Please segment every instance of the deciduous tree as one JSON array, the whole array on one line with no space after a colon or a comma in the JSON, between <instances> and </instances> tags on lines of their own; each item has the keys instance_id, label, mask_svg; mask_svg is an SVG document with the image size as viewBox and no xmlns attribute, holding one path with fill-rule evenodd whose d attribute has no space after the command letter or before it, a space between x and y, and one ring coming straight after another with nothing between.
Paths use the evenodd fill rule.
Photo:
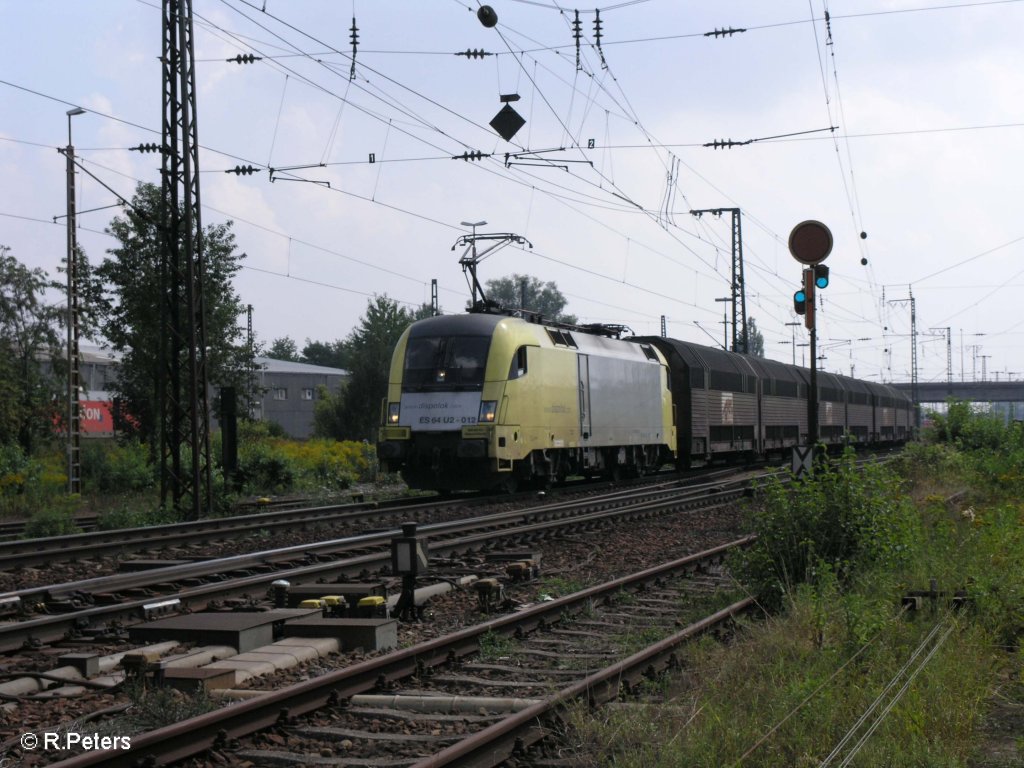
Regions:
<instances>
[{"instance_id":1,"label":"deciduous tree","mask_svg":"<svg viewBox=\"0 0 1024 768\"><path fill-rule=\"evenodd\" d=\"M16 259L7 246L0 246L0 445L18 445L26 455L30 454L38 439L52 435L55 423L63 413L61 409L66 400L66 379L65 352L60 333L65 303L49 304L42 297L46 290L60 290L61 286L52 280L40 269L30 270Z\"/></svg>"},{"instance_id":2,"label":"deciduous tree","mask_svg":"<svg viewBox=\"0 0 1024 768\"><path fill-rule=\"evenodd\" d=\"M414 321L432 315L430 307L425 305L414 311L409 311L387 296L378 296L368 302L367 311L358 325L345 340L345 346L348 351L348 369L352 377L338 395L329 394L316 404L315 431L318 436L352 440L375 440L379 419L381 401L386 394L390 363L394 347L405 328Z\"/></svg>"},{"instance_id":3,"label":"deciduous tree","mask_svg":"<svg viewBox=\"0 0 1024 768\"><path fill-rule=\"evenodd\" d=\"M307 338L306 343L302 350L302 358L305 362L316 365L344 369L348 368L348 350L343 340L337 340L330 342L313 341Z\"/></svg>"},{"instance_id":4,"label":"deciduous tree","mask_svg":"<svg viewBox=\"0 0 1024 768\"><path fill-rule=\"evenodd\" d=\"M272 359L279 360L297 362L302 360L298 352L297 344L291 337L286 336L274 339L266 352L266 356Z\"/></svg>"},{"instance_id":5,"label":"deciduous tree","mask_svg":"<svg viewBox=\"0 0 1024 768\"><path fill-rule=\"evenodd\" d=\"M140 184L124 215L113 219L106 231L119 242L93 271L93 294L99 304L99 331L112 347L123 354L114 388L145 440L153 441L157 435L160 407L157 395L161 372L159 357L163 332L159 309L162 303L161 255L165 247L161 230L161 190L153 184ZM211 386L235 386L238 393L247 393L250 352L239 320L245 309L234 289L232 279L239 269L244 254L237 253L230 222L205 226L203 231L204 285L207 379Z\"/></svg>"},{"instance_id":6,"label":"deciduous tree","mask_svg":"<svg viewBox=\"0 0 1024 768\"><path fill-rule=\"evenodd\" d=\"M573 324L577 322L577 318L573 315L562 313L568 301L552 281L545 283L533 276L514 274L513 275L485 281L485 294L487 299L509 309L524 309L539 313L556 321Z\"/></svg>"},{"instance_id":7,"label":"deciduous tree","mask_svg":"<svg viewBox=\"0 0 1024 768\"><path fill-rule=\"evenodd\" d=\"M748 354L754 356L765 357L763 334L759 331L755 317L747 317L748 343ZM742 345L742 328L741 326L740 342ZM742 350L733 350L737 352Z\"/></svg>"}]
</instances>

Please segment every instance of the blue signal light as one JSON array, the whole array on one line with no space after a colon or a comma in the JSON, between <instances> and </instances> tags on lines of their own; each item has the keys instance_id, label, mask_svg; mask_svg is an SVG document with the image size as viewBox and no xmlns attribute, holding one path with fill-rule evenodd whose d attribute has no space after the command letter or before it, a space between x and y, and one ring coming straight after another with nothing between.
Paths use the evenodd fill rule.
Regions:
<instances>
[{"instance_id":1,"label":"blue signal light","mask_svg":"<svg viewBox=\"0 0 1024 768\"><path fill-rule=\"evenodd\" d=\"M794 295L794 300L798 302L806 302L806 293L802 290L798 290Z\"/></svg>"},{"instance_id":2,"label":"blue signal light","mask_svg":"<svg viewBox=\"0 0 1024 768\"><path fill-rule=\"evenodd\" d=\"M814 265L814 274L815 286L820 289L823 289L827 287L829 283L829 267L823 264Z\"/></svg>"}]
</instances>

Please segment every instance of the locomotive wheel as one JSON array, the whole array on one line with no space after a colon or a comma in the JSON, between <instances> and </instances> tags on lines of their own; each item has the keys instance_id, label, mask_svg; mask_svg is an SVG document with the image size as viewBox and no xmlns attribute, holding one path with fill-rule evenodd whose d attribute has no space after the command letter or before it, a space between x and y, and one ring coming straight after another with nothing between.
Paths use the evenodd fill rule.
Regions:
<instances>
[{"instance_id":1,"label":"locomotive wheel","mask_svg":"<svg viewBox=\"0 0 1024 768\"><path fill-rule=\"evenodd\" d=\"M547 475L542 475L534 478L530 484L533 489L544 491L551 490L555 482L551 476Z\"/></svg>"}]
</instances>

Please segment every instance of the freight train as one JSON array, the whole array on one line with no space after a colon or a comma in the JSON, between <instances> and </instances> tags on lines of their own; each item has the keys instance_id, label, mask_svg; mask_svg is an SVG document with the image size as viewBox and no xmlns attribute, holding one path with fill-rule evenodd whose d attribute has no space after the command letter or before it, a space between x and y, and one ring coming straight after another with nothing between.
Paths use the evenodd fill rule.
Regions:
<instances>
[{"instance_id":1,"label":"freight train","mask_svg":"<svg viewBox=\"0 0 1024 768\"><path fill-rule=\"evenodd\" d=\"M807 444L809 370L780 362L662 337L622 337L624 326L566 326L526 312L508 314L485 312L427 318L412 324L400 338L393 353L387 395L382 405L378 456L385 471L399 471L409 487L442 491L547 486L571 475L619 477L641 475L673 463L680 469L714 462L740 462L788 454L792 447ZM819 444L877 446L903 443L913 435L913 406L905 394L886 385L818 371Z\"/></svg>"}]
</instances>

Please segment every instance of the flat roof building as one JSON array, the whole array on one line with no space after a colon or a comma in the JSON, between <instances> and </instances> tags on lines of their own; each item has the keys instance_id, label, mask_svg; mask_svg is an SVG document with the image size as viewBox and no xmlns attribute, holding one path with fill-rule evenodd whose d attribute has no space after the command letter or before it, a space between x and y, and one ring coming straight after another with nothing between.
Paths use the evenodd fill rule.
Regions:
<instances>
[{"instance_id":1,"label":"flat roof building","mask_svg":"<svg viewBox=\"0 0 1024 768\"><path fill-rule=\"evenodd\" d=\"M288 436L300 439L310 438L313 434L315 401L320 398L320 387L335 396L350 377L346 370L302 363L255 357L257 386L253 417L257 420L273 422L281 426Z\"/></svg>"},{"instance_id":2,"label":"flat roof building","mask_svg":"<svg viewBox=\"0 0 1024 768\"><path fill-rule=\"evenodd\" d=\"M252 418L258 421L274 422L279 425L287 436L298 439L307 439L313 435L315 403L320 397L321 386L335 396L351 377L347 370L256 356L254 372L254 397ZM113 436L112 413L113 388L121 355L108 349L83 346L81 350L80 379L82 388L81 399L83 407L82 436ZM217 387L216 382L211 382L211 396L215 395Z\"/></svg>"}]
</instances>

